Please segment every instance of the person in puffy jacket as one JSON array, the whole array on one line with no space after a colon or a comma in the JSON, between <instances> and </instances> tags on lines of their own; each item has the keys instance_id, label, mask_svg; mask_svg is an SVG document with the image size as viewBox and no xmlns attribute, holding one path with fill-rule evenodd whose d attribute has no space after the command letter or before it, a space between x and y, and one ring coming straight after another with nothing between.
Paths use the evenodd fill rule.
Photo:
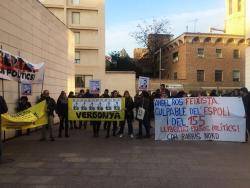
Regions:
<instances>
[{"instance_id":1,"label":"person in puffy jacket","mask_svg":"<svg viewBox=\"0 0 250 188\"><path fill-rule=\"evenodd\" d=\"M128 91L126 91L124 92L125 104L125 120L120 123L120 132L119 130L120 137L123 137L124 132L124 128L127 121L128 129L128 135L132 138L134 138L133 131L133 124L132 124L134 117L133 111L134 107L134 103L133 100Z\"/></svg>"},{"instance_id":2,"label":"person in puffy jacket","mask_svg":"<svg viewBox=\"0 0 250 188\"><path fill-rule=\"evenodd\" d=\"M62 130L65 129L65 137L69 137L69 133L68 118L68 99L65 92L63 91L62 91L57 101L57 105L56 112L58 115L60 119L59 134L58 138L62 137Z\"/></svg>"}]
</instances>

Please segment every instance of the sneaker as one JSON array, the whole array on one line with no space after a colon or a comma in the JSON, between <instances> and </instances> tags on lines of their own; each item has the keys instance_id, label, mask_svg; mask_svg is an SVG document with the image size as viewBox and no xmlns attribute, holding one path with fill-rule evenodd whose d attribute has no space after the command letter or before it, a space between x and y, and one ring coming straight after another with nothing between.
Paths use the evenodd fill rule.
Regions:
<instances>
[{"instance_id":1,"label":"sneaker","mask_svg":"<svg viewBox=\"0 0 250 188\"><path fill-rule=\"evenodd\" d=\"M134 137L133 133L132 135L131 133L130 138L133 139Z\"/></svg>"},{"instance_id":2,"label":"sneaker","mask_svg":"<svg viewBox=\"0 0 250 188\"><path fill-rule=\"evenodd\" d=\"M121 135L118 137L123 138L123 134L119 134Z\"/></svg>"}]
</instances>

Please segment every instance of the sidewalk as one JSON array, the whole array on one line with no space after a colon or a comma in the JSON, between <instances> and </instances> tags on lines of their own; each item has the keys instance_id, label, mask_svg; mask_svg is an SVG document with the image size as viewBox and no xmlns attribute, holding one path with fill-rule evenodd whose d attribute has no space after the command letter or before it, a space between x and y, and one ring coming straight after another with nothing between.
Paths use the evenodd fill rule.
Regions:
<instances>
[{"instance_id":1,"label":"sidewalk","mask_svg":"<svg viewBox=\"0 0 250 188\"><path fill-rule=\"evenodd\" d=\"M4 144L4 154L5 158L14 159L14 162L0 165L0 187L22 187L26 188L33 187L73 187L71 188L79 187L86 188L91 187L96 188L100 187L115 188L121 187L128 188L132 187L165 188L194 187L201 188L208 187L233 188L250 187L250 144L211 142L175 142L171 143L163 142L157 142L153 139L144 139L140 140L127 138L114 138L106 139L104 131L102 129L100 138L92 138L92 128L87 130L77 130L71 131L69 139L64 138L60 139L56 138L56 142L39 142L40 132L34 133L30 136L25 136L9 141Z\"/></svg>"}]
</instances>

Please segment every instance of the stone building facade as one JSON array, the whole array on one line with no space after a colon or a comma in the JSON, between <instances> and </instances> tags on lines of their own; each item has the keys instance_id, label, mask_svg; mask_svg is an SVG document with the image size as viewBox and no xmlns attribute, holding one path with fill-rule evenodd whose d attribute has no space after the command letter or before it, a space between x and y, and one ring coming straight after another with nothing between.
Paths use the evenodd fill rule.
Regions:
<instances>
[{"instance_id":1,"label":"stone building facade","mask_svg":"<svg viewBox=\"0 0 250 188\"><path fill-rule=\"evenodd\" d=\"M76 79L75 88L77 93L81 89L85 89L89 87L89 80L94 79L101 80L101 90L107 89L111 90L118 89L117 87L121 88L120 92L124 92L125 90L129 90L133 95L135 92L135 73L127 72L128 73L122 72L120 73L116 72L105 72L105 0L40 0L55 16L63 22L74 32L75 36L75 81ZM119 87L123 83L123 88ZM122 81L127 80L126 84ZM112 82L108 82L108 80L112 80Z\"/></svg>"},{"instance_id":2,"label":"stone building facade","mask_svg":"<svg viewBox=\"0 0 250 188\"><path fill-rule=\"evenodd\" d=\"M74 35L72 31L68 29L66 25L59 20L37 0L27 0L23 1L17 0L0 0L0 44L2 49L16 56L20 56L30 62L36 64L45 63L45 70L44 85L40 84L33 84L32 87L33 92L31 96L28 96L30 102L34 104L40 95L42 89L48 89L52 97L56 99L62 90L69 91L74 90L75 77L74 54ZM18 83L14 81L4 81L0 83L0 92L5 98L9 108L9 112L14 113L16 107L19 94ZM10 137L14 135L14 132L10 132L6 133L6 137Z\"/></svg>"},{"instance_id":3,"label":"stone building facade","mask_svg":"<svg viewBox=\"0 0 250 188\"><path fill-rule=\"evenodd\" d=\"M206 89L231 89L241 87L243 87L245 83L245 49L248 44L248 40L245 40L244 36L238 35L215 34L201 33L184 33L164 46L162 49L163 53L162 58L163 72L162 70L163 80L172 83L178 83L183 85L184 89L197 89L201 88Z\"/></svg>"}]
</instances>

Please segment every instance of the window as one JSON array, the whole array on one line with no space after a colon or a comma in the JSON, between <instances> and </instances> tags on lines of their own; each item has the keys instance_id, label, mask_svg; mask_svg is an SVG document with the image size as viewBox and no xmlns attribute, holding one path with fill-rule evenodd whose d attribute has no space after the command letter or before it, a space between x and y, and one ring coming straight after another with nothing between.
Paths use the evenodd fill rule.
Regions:
<instances>
[{"instance_id":1,"label":"window","mask_svg":"<svg viewBox=\"0 0 250 188\"><path fill-rule=\"evenodd\" d=\"M80 4L80 0L72 0L72 4L75 5L79 5Z\"/></svg>"},{"instance_id":2,"label":"window","mask_svg":"<svg viewBox=\"0 0 250 188\"><path fill-rule=\"evenodd\" d=\"M74 33L75 35L75 44L80 44L80 32L76 32Z\"/></svg>"},{"instance_id":3,"label":"window","mask_svg":"<svg viewBox=\"0 0 250 188\"><path fill-rule=\"evenodd\" d=\"M241 12L242 7L241 9L242 1L240 0L238 0L238 12Z\"/></svg>"},{"instance_id":4,"label":"window","mask_svg":"<svg viewBox=\"0 0 250 188\"><path fill-rule=\"evenodd\" d=\"M177 80L178 79L178 75L176 71L174 74L174 80Z\"/></svg>"},{"instance_id":5,"label":"window","mask_svg":"<svg viewBox=\"0 0 250 188\"><path fill-rule=\"evenodd\" d=\"M204 48L198 48L197 52L197 56L201 58L204 58Z\"/></svg>"},{"instance_id":6,"label":"window","mask_svg":"<svg viewBox=\"0 0 250 188\"><path fill-rule=\"evenodd\" d=\"M197 70L197 81L200 82L204 82L205 80L205 74L204 70Z\"/></svg>"},{"instance_id":7,"label":"window","mask_svg":"<svg viewBox=\"0 0 250 188\"><path fill-rule=\"evenodd\" d=\"M232 78L233 76L233 82L239 82L240 80L240 71L238 70L234 70L233 73Z\"/></svg>"},{"instance_id":8,"label":"window","mask_svg":"<svg viewBox=\"0 0 250 188\"><path fill-rule=\"evenodd\" d=\"M80 12L72 12L72 24L80 24Z\"/></svg>"},{"instance_id":9,"label":"window","mask_svg":"<svg viewBox=\"0 0 250 188\"><path fill-rule=\"evenodd\" d=\"M229 0L229 15L231 15L233 13L232 0Z\"/></svg>"},{"instance_id":10,"label":"window","mask_svg":"<svg viewBox=\"0 0 250 188\"><path fill-rule=\"evenodd\" d=\"M223 58L222 51L222 49L216 49L216 57L219 58Z\"/></svg>"},{"instance_id":11,"label":"window","mask_svg":"<svg viewBox=\"0 0 250 188\"><path fill-rule=\"evenodd\" d=\"M233 58L235 59L239 59L240 57L240 51L238 49L234 49L236 50L233 50Z\"/></svg>"},{"instance_id":12,"label":"window","mask_svg":"<svg viewBox=\"0 0 250 188\"><path fill-rule=\"evenodd\" d=\"M76 64L80 64L80 51L76 51L75 54L75 62Z\"/></svg>"},{"instance_id":13,"label":"window","mask_svg":"<svg viewBox=\"0 0 250 188\"><path fill-rule=\"evenodd\" d=\"M91 75L76 75L75 78L75 87L78 88L85 88L89 87L89 81L93 79L93 76Z\"/></svg>"},{"instance_id":14,"label":"window","mask_svg":"<svg viewBox=\"0 0 250 188\"><path fill-rule=\"evenodd\" d=\"M173 53L173 62L177 62L179 60L179 56L178 52L174 52L176 53Z\"/></svg>"},{"instance_id":15,"label":"window","mask_svg":"<svg viewBox=\"0 0 250 188\"><path fill-rule=\"evenodd\" d=\"M223 80L223 71L221 70L215 70L215 81L218 82L222 82Z\"/></svg>"}]
</instances>

